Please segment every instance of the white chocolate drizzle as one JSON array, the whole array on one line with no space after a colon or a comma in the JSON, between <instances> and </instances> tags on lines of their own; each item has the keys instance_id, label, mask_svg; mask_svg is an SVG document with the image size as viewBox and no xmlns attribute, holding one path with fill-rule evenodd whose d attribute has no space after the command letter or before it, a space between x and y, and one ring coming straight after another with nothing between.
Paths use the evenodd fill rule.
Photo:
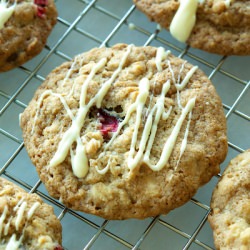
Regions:
<instances>
[{"instance_id":1,"label":"white chocolate drizzle","mask_svg":"<svg viewBox=\"0 0 250 250\"><path fill-rule=\"evenodd\" d=\"M47 90L42 93L43 94L39 97L38 101L38 105L37 106L39 107L36 112L34 119L33 125L32 128L31 133L34 133L35 125L36 125L40 110L41 109L39 109L42 103L46 96L52 95L58 98L59 98L65 109L68 115L69 115L72 121L74 118L74 116L71 111L71 110L68 105L65 99L60 94L54 93L50 90Z\"/></svg>"},{"instance_id":2,"label":"white chocolate drizzle","mask_svg":"<svg viewBox=\"0 0 250 250\"><path fill-rule=\"evenodd\" d=\"M9 213L9 209L7 205L4 206L4 209L2 214L0 218L0 236L1 244L4 244L6 250L18 250L23 240L26 228L27 228L29 221L35 213L36 209L40 206L40 202L35 202L32 206L28 211L26 211L28 206L27 202L22 199L21 199L13 209L15 216L14 215L10 216L8 220L6 222L7 216L8 211ZM11 223L15 225L15 229L16 231L20 230L20 226L21 221L25 218L25 223L23 227L21 232L21 236L17 240L17 234L13 233L7 243L5 239L2 239L2 235L7 236L9 232L10 225Z\"/></svg>"},{"instance_id":3,"label":"white chocolate drizzle","mask_svg":"<svg viewBox=\"0 0 250 250\"><path fill-rule=\"evenodd\" d=\"M5 204L4 209L4 210L0 218L0 239L1 239L3 227L3 223L6 217L8 210L8 208Z\"/></svg>"},{"instance_id":4,"label":"white chocolate drizzle","mask_svg":"<svg viewBox=\"0 0 250 250\"><path fill-rule=\"evenodd\" d=\"M196 15L198 4L204 4L205 0L179 0L179 7L170 25L170 32L174 38L181 42L186 42L190 35L193 29L196 22ZM233 0L222 0L227 8L228 8Z\"/></svg>"},{"instance_id":5,"label":"white chocolate drizzle","mask_svg":"<svg viewBox=\"0 0 250 250\"><path fill-rule=\"evenodd\" d=\"M5 23L6 23L13 13L15 9L16 5L16 0L15 1L13 5L9 6L8 5L9 1L3 0L1 0L0 3L0 29L2 29L3 28Z\"/></svg>"},{"instance_id":6,"label":"white chocolate drizzle","mask_svg":"<svg viewBox=\"0 0 250 250\"><path fill-rule=\"evenodd\" d=\"M139 84L139 93L135 102L135 103L130 106L124 119L119 125L117 130L104 148L104 152L98 157L101 158L105 153L105 152L119 134L121 130L128 122L133 112L136 112L136 119L127 164L129 169L132 170L142 162L146 163L153 171L159 171L166 165L173 150L179 133L186 116L189 115L187 126L185 132L184 138L181 145L179 160L186 149L187 140L190 123L191 122L192 110L195 104L195 98L190 99L184 108L182 108L182 113L170 136L167 140L164 146L160 159L157 164L154 165L150 163L150 154L154 141L160 119L167 120L172 110L171 106L167 112L165 112L164 104L165 96L170 88L170 82L169 80L163 85L161 94L153 108L150 111L147 117L146 123L143 130L141 140L138 149L139 149L137 153L135 148L136 146L138 133L141 122L143 110L147 99L149 95L149 82L147 78L143 78ZM179 91L183 90L198 67L194 66L189 71L181 82L176 84L172 68L170 67L177 91L177 95L178 103L181 104L179 93ZM168 52L167 54L163 48L158 48L155 61L158 72L162 71L161 62L167 58ZM106 174L109 164L103 169ZM181 69L181 72L183 70L185 63L184 63ZM101 170L97 170L100 174Z\"/></svg>"},{"instance_id":7,"label":"white chocolate drizzle","mask_svg":"<svg viewBox=\"0 0 250 250\"><path fill-rule=\"evenodd\" d=\"M99 174L103 175L107 173L110 167L112 157L109 157L108 162L105 168L104 168L100 170L98 167L99 166L96 166L96 170ZM100 159L100 158L101 157L97 158Z\"/></svg>"},{"instance_id":8,"label":"white chocolate drizzle","mask_svg":"<svg viewBox=\"0 0 250 250\"><path fill-rule=\"evenodd\" d=\"M170 114L172 108L169 109L169 112L165 112L164 104L165 96L168 91L170 87L170 81L168 81L163 85L162 90L162 92L160 98L158 98L156 103L149 113L147 119L143 132L138 152L134 158L133 157L135 151L135 147L136 143L134 143L131 147L128 162L128 167L132 170L136 167L142 158L143 158L143 162L147 163L147 164L151 169L155 168L149 163L149 158L151 149L154 141L160 119L166 120ZM155 114L155 118L153 120L153 118L154 113ZM144 151L146 147L146 150L145 154L144 156Z\"/></svg>"},{"instance_id":9,"label":"white chocolate drizzle","mask_svg":"<svg viewBox=\"0 0 250 250\"><path fill-rule=\"evenodd\" d=\"M147 99L149 94L149 90L150 86L148 78L144 78L140 81L139 86L139 93L135 103L134 103L133 107L134 107L133 111L136 111L136 118L134 130L130 149L128 159L128 166L131 170L135 164L139 161L142 155L145 148L145 140L144 138L149 136L149 131L145 129L142 131L146 133L143 133L139 151L134 159L135 150L140 124L141 124L142 114Z\"/></svg>"},{"instance_id":10,"label":"white chocolate drizzle","mask_svg":"<svg viewBox=\"0 0 250 250\"><path fill-rule=\"evenodd\" d=\"M29 210L27 214L27 219L30 220L38 207L40 206L40 203L39 202L35 202Z\"/></svg>"},{"instance_id":11,"label":"white chocolate drizzle","mask_svg":"<svg viewBox=\"0 0 250 250\"><path fill-rule=\"evenodd\" d=\"M184 69L186 61L181 66L177 82L170 61L168 58L169 51L165 51L162 47L158 47L155 59L155 65L157 69L155 80L156 83L158 76L162 71L162 63L168 64L168 68L172 76L172 81L177 89L176 100L181 111L180 115L169 136L166 140L161 153L159 161L153 164L150 159L151 151L154 143L160 120L167 121L174 107L170 106L165 109L165 99L171 85L171 80L167 79L163 86L160 94L156 99L156 104L150 105L155 91L150 91L150 81L146 77L142 78L138 84L138 93L135 102L129 106L124 119L118 125L117 131L113 132L109 142L103 145L102 153L99 154L97 161L104 156L109 148L120 133L121 129L128 124L134 112L135 122L129 152L128 151L127 166L131 172L138 166L144 163L154 171L159 171L167 164L175 146L178 137L185 120L187 120L184 135L180 148L179 159L176 165L175 170L178 166L180 160L186 148L190 124L192 117L192 111L195 105L195 96L186 101L185 107L182 106L180 93L187 85L198 67L195 66L190 69L182 80L180 76ZM63 135L56 151L50 162L49 166L52 167L56 166L63 162L70 152L73 173L79 178L85 177L88 172L89 164L84 143L79 135L84 123L87 115L91 107L95 105L98 109L102 106L102 102L109 90L123 68L126 61L132 49L132 45L129 45L122 58L117 68L108 80L102 84L100 88L95 95L87 102L86 98L89 84L93 79L97 72L103 69L107 63L107 59L103 58L92 67L91 71L82 86L80 95L79 108L75 116L72 113L64 97L60 94L54 93L50 90L45 91L38 100L38 109L46 96L51 95L59 98L72 122L71 126ZM112 155L110 155L106 166L101 170L96 165L96 171L100 174L106 174L112 161ZM144 118L145 122L139 143L138 141L138 135ZM38 110L35 116L34 127L40 110ZM76 143L76 148L73 149L72 143ZM70 73L65 76L69 77ZM72 71L72 65L70 72Z\"/></svg>"},{"instance_id":12,"label":"white chocolate drizzle","mask_svg":"<svg viewBox=\"0 0 250 250\"><path fill-rule=\"evenodd\" d=\"M229 7L234 0L224 0L224 3L227 8L229 8Z\"/></svg>"},{"instance_id":13,"label":"white chocolate drizzle","mask_svg":"<svg viewBox=\"0 0 250 250\"><path fill-rule=\"evenodd\" d=\"M192 67L186 75L185 77L180 84L177 84L175 85L177 90L179 91L183 90L188 83L190 79L194 73L198 68L198 66L193 66L195 67Z\"/></svg>"},{"instance_id":14,"label":"white chocolate drizzle","mask_svg":"<svg viewBox=\"0 0 250 250\"><path fill-rule=\"evenodd\" d=\"M18 241L16 238L16 234L13 234L10 239L6 247L6 250L18 250L20 245L21 245L23 238L23 234L19 239Z\"/></svg>"},{"instance_id":15,"label":"white chocolate drizzle","mask_svg":"<svg viewBox=\"0 0 250 250\"><path fill-rule=\"evenodd\" d=\"M176 124L170 136L167 140L165 144L159 161L155 166L151 165L150 164L150 168L156 171L158 171L160 170L166 165L175 145L177 137L179 133L183 123L187 115L193 108L195 104L195 98L193 98L189 100L185 107L182 111L181 115Z\"/></svg>"},{"instance_id":16,"label":"white chocolate drizzle","mask_svg":"<svg viewBox=\"0 0 250 250\"><path fill-rule=\"evenodd\" d=\"M189 130L190 125L192 116L192 111L189 112L189 113L187 126L185 132L184 137L181 144L180 151L179 159L178 160L174 171L175 171L179 164L181 158L185 150L187 145L187 141Z\"/></svg>"},{"instance_id":17,"label":"white chocolate drizzle","mask_svg":"<svg viewBox=\"0 0 250 250\"><path fill-rule=\"evenodd\" d=\"M22 202L21 205L17 210L17 217L15 223L16 230L18 230L21 222L24 215L25 210L27 206L27 202Z\"/></svg>"},{"instance_id":18,"label":"white chocolate drizzle","mask_svg":"<svg viewBox=\"0 0 250 250\"><path fill-rule=\"evenodd\" d=\"M86 155L85 148L80 138L80 131L85 122L85 118L90 109L94 104L98 108L100 108L103 99L122 69L131 50L132 46L133 45L129 45L118 67L114 72L110 79L103 84L100 89L94 97L87 103L86 102L87 91L89 83L93 78L98 71L104 68L107 62L106 58L101 59L92 69L86 80L82 86L80 98L80 106L77 114L74 120L72 120L72 124L70 128L65 132L58 146L57 151L53 157L50 162L50 167L56 166L64 161L69 151L70 150L71 157L72 168L75 175L79 178L85 177L88 172L88 160ZM70 149L74 142L76 142L76 149L74 154L73 149Z\"/></svg>"},{"instance_id":19,"label":"white chocolate drizzle","mask_svg":"<svg viewBox=\"0 0 250 250\"><path fill-rule=\"evenodd\" d=\"M165 60L166 60L166 59L170 53L170 51L164 51L166 50L162 47L159 47L157 50L155 61L155 62L158 72L161 72L162 70L162 61Z\"/></svg>"},{"instance_id":20,"label":"white chocolate drizzle","mask_svg":"<svg viewBox=\"0 0 250 250\"><path fill-rule=\"evenodd\" d=\"M175 37L178 41L182 42L184 42L187 40L191 33L196 21L196 11L198 4L198 0L179 0L180 4L180 5L171 23L170 28L170 32L174 38Z\"/></svg>"},{"instance_id":21,"label":"white chocolate drizzle","mask_svg":"<svg viewBox=\"0 0 250 250\"><path fill-rule=\"evenodd\" d=\"M65 84L69 79L73 71L75 65L77 61L76 59L78 58L78 55L71 65L70 69L68 70L66 75L64 79L63 78L62 87L66 85Z\"/></svg>"}]
</instances>

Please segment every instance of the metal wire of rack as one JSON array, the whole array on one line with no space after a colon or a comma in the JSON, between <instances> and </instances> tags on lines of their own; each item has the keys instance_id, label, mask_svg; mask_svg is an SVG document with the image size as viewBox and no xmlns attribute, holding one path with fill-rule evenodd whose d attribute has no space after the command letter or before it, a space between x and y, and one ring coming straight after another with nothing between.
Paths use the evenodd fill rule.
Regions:
<instances>
[{"instance_id":1,"label":"metal wire of rack","mask_svg":"<svg viewBox=\"0 0 250 250\"><path fill-rule=\"evenodd\" d=\"M250 57L222 57L193 49L175 41L169 34L154 23L149 22L147 18L135 8L131 0L71 0L56 0L56 4L59 12L58 22L41 54L26 64L9 72L0 74L0 175L14 182L31 193L35 192L43 198L45 202L53 206L56 214L61 221L63 229L63 245L69 250L92 249L141 249L145 250L152 249L214 249L212 232L208 224L207 219L210 209L209 205L212 192L220 174L199 190L197 194L185 205L171 212L167 215L143 220L109 221L90 215L71 210L65 207L58 201L50 197L40 180L24 148L21 131L19 127L18 115L23 111L32 97L34 92L53 68L76 55L94 47L109 46L119 42L141 45L163 46L177 56L181 57L198 66L210 77L222 99L228 126L229 150L227 158L221 166L221 174L231 158L250 147L250 138L249 134L250 122Z\"/></svg>"}]
</instances>

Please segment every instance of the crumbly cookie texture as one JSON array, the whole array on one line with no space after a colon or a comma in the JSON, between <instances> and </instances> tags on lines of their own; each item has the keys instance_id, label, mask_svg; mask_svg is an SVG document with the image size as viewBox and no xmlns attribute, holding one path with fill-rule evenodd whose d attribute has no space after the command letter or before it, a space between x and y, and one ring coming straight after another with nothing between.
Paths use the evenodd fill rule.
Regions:
<instances>
[{"instance_id":1,"label":"crumbly cookie texture","mask_svg":"<svg viewBox=\"0 0 250 250\"><path fill-rule=\"evenodd\" d=\"M202 0L198 1L197 10L186 9L184 13L180 13L178 20L180 26L185 28L182 32L186 32L186 25L193 18L195 18L194 25L188 38L186 41L191 47L201 49L213 53L225 55L250 55L250 10L249 6L250 2L247 0L241 1L243 0ZM173 0L134 0L135 6L148 16L150 20L159 23L164 28L169 30L179 8L181 4L186 5L188 1L192 6L196 0L179 1ZM184 20L185 25L181 24L182 19ZM187 20L185 20L185 16L188 16ZM186 13L190 11L190 15Z\"/></svg>"},{"instance_id":2,"label":"crumbly cookie texture","mask_svg":"<svg viewBox=\"0 0 250 250\"><path fill-rule=\"evenodd\" d=\"M1 0L0 17L0 32L0 72L7 71L23 64L41 52L45 45L48 37L57 21L57 11L53 0L19 0L15 1L11 0L6 3L4 0Z\"/></svg>"},{"instance_id":3,"label":"crumbly cookie texture","mask_svg":"<svg viewBox=\"0 0 250 250\"><path fill-rule=\"evenodd\" d=\"M118 44L110 48L97 48L77 56L74 60L63 64L51 72L21 116L20 122L27 151L50 195L61 200L68 207L101 216L110 219L143 218L160 214L165 214L188 201L195 193L200 186L206 183L219 172L219 165L224 159L227 152L226 122L221 101L212 84L202 71L183 60L175 57L162 48L129 46L125 44Z\"/></svg>"},{"instance_id":4,"label":"crumbly cookie texture","mask_svg":"<svg viewBox=\"0 0 250 250\"><path fill-rule=\"evenodd\" d=\"M39 196L35 194L29 194L19 187L4 178L0 177L0 249L7 249L16 250L20 249L45 250L64 250L61 246L61 236L62 232L61 225L59 221L54 214L52 207L43 202Z\"/></svg>"},{"instance_id":5,"label":"crumbly cookie texture","mask_svg":"<svg viewBox=\"0 0 250 250\"><path fill-rule=\"evenodd\" d=\"M231 161L222 176L222 177L214 190L211 202L212 213L208 216L210 224L213 230L215 245L217 249L235 249L248 250L250 246L250 150L248 150L240 154Z\"/></svg>"}]
</instances>

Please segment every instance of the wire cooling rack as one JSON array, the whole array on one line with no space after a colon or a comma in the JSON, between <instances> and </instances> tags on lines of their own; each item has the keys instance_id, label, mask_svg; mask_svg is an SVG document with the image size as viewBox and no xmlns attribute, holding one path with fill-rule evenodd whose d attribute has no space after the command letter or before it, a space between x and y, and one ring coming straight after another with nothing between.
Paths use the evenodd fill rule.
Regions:
<instances>
[{"instance_id":1,"label":"wire cooling rack","mask_svg":"<svg viewBox=\"0 0 250 250\"><path fill-rule=\"evenodd\" d=\"M63 245L69 250L92 249L100 250L133 249L153 250L166 249L214 249L212 232L207 220L210 209L209 205L212 191L218 180L219 175L199 190L190 202L164 216L142 220L108 221L101 218L67 209L59 202L49 196L39 178L24 148L21 131L19 127L19 115L28 104L37 88L52 69L76 55L94 47L111 46L120 42L141 46L145 45L162 46L172 51L174 55L181 57L198 66L210 77L222 99L228 126L229 150L227 158L221 166L221 173L232 158L250 147L250 101L250 57L224 57L189 48L173 39L169 33L150 21L136 9L131 0L57 0L56 4L59 12L58 22L49 38L46 46L40 55L19 68L0 74L0 175L16 183L28 191L36 193L42 197L44 201L53 206L56 214L61 221L63 229Z\"/></svg>"}]
</instances>

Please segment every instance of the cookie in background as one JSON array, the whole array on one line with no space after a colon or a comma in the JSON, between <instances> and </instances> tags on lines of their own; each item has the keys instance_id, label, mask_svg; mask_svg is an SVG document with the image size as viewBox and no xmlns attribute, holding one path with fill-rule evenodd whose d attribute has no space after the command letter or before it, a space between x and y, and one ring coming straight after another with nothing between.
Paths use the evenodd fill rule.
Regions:
<instances>
[{"instance_id":1,"label":"cookie in background","mask_svg":"<svg viewBox=\"0 0 250 250\"><path fill-rule=\"evenodd\" d=\"M61 247L62 229L60 222L54 214L53 207L43 202L39 196L35 194L30 194L11 182L1 177L0 178L0 249L4 249L17 250L17 249L38 250L44 249L49 250L63 250L63 247Z\"/></svg>"},{"instance_id":2,"label":"cookie in background","mask_svg":"<svg viewBox=\"0 0 250 250\"><path fill-rule=\"evenodd\" d=\"M208 218L213 231L214 240L216 249L239 249L246 250L250 248L250 149L232 159L222 176L214 190L211 201L211 207L212 211Z\"/></svg>"},{"instance_id":3,"label":"cookie in background","mask_svg":"<svg viewBox=\"0 0 250 250\"><path fill-rule=\"evenodd\" d=\"M150 20L158 23L164 28L170 31L173 37L181 42L185 42L192 47L200 49L205 51L222 55L250 55L250 1L232 0L161 0L133 0L138 9L147 15Z\"/></svg>"},{"instance_id":4,"label":"cookie in background","mask_svg":"<svg viewBox=\"0 0 250 250\"><path fill-rule=\"evenodd\" d=\"M48 37L57 21L57 11L53 0L31 0L27 1L21 0L10 1L2 0L0 2L0 72L8 71L23 64L41 52L45 45Z\"/></svg>"}]
</instances>

